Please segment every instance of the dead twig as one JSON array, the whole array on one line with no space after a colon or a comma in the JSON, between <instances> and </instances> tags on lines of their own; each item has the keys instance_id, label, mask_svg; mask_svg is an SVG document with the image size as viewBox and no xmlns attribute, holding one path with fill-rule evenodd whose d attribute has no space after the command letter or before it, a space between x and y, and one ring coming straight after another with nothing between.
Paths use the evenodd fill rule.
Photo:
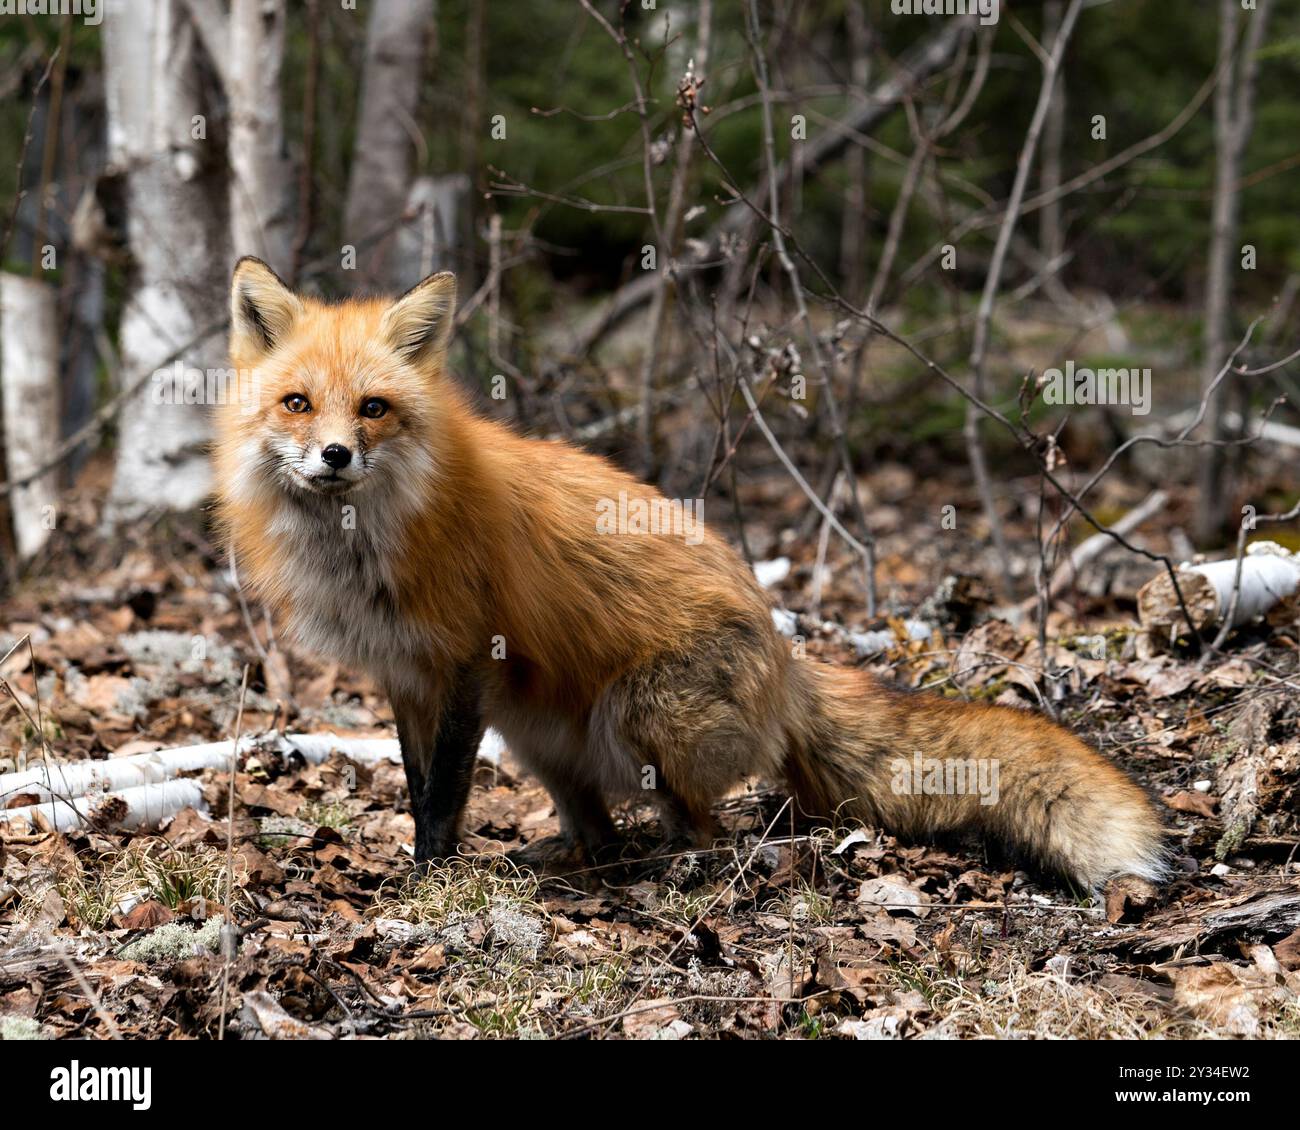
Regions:
<instances>
[{"instance_id":1,"label":"dead twig","mask_svg":"<svg viewBox=\"0 0 1300 1130\"><path fill-rule=\"evenodd\" d=\"M224 1040L228 1001L230 968L236 939L231 906L234 868L234 829L235 787L239 748L249 672L249 666L244 664L234 737L231 748L227 802L227 849L225 887L225 921L222 931L221 945L223 960L218 1040Z\"/></svg>"},{"instance_id":2,"label":"dead twig","mask_svg":"<svg viewBox=\"0 0 1300 1130\"><path fill-rule=\"evenodd\" d=\"M786 247L780 220L780 196L771 103L766 94L769 88L767 61L760 42L761 34L756 0L750 0L747 9L747 34L753 59L753 70L761 96L764 148L769 181L768 186L769 210L772 221L771 228L778 260L789 281L800 321L804 327L809 349L820 381L833 443L839 455L861 540L859 549L863 563L867 617L874 617L876 613L875 547L862 503L842 423L835 390L833 366L825 362L816 329L812 323L798 271Z\"/></svg>"},{"instance_id":3,"label":"dead twig","mask_svg":"<svg viewBox=\"0 0 1300 1130\"><path fill-rule=\"evenodd\" d=\"M978 309L969 363L974 395L983 399L985 393L985 368L994 306L1013 232L1018 221L1030 170L1055 89L1058 72L1084 0L1071 0L1054 39L1051 52L1044 62L1042 79L1037 103L1017 162L1015 178L995 244ZM996 507L979 430L981 417L972 401L967 401L963 432L973 476L1002 568L1002 587L1009 592L1011 588L1011 560L1000 516Z\"/></svg>"}]
</instances>

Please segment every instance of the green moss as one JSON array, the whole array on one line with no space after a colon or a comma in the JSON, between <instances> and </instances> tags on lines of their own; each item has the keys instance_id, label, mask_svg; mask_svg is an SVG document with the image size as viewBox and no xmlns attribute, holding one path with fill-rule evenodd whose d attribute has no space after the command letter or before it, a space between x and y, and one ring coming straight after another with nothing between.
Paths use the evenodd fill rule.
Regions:
<instances>
[{"instance_id":1,"label":"green moss","mask_svg":"<svg viewBox=\"0 0 1300 1130\"><path fill-rule=\"evenodd\" d=\"M1222 860L1239 850L1248 835L1249 829L1244 821L1238 818L1233 820L1226 828L1215 849L1215 856L1217 860Z\"/></svg>"},{"instance_id":2,"label":"green moss","mask_svg":"<svg viewBox=\"0 0 1300 1130\"><path fill-rule=\"evenodd\" d=\"M19 1041L36 1040L44 1038L39 1022L32 1018L17 1015L0 1016L0 1040L7 1041Z\"/></svg>"},{"instance_id":3,"label":"green moss","mask_svg":"<svg viewBox=\"0 0 1300 1130\"><path fill-rule=\"evenodd\" d=\"M125 959L145 962L158 961L175 962L192 955L200 945L212 952L217 952L220 946L221 918L211 917L199 929L182 922L167 923L156 928L148 934L126 945L118 953Z\"/></svg>"}]
</instances>

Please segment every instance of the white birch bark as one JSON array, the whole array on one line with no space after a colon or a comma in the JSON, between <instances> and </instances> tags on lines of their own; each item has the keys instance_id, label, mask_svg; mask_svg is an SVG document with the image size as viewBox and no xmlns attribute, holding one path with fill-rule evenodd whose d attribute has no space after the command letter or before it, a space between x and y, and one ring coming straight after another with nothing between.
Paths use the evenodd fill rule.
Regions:
<instances>
[{"instance_id":1,"label":"white birch bark","mask_svg":"<svg viewBox=\"0 0 1300 1130\"><path fill-rule=\"evenodd\" d=\"M233 742L223 741L89 762L39 762L32 768L0 775L0 823L23 820L35 825L44 824L62 832L106 820L116 827L154 827L187 806L203 810L202 792L199 782L182 778L182 774L229 768ZM273 750L287 756L295 753L311 764L320 764L336 751L357 764L371 765L384 761L401 764L400 746L396 739L340 738L332 734L271 734L259 736L247 735L240 740L239 754ZM480 743L478 757L498 765L506 746L498 731L487 729ZM35 803L5 808L6 803L17 796L35 797Z\"/></svg>"},{"instance_id":2,"label":"white birch bark","mask_svg":"<svg viewBox=\"0 0 1300 1130\"><path fill-rule=\"evenodd\" d=\"M345 204L343 242L357 248L356 286L396 289L392 273L396 240L394 228L400 220L411 188L413 139L421 73L425 57L426 40L435 22L435 0L373 0L370 11L355 148Z\"/></svg>"},{"instance_id":3,"label":"white birch bark","mask_svg":"<svg viewBox=\"0 0 1300 1130\"><path fill-rule=\"evenodd\" d=\"M413 180L404 211L410 218L396 232L396 247L390 260L388 273L391 288L398 292L404 291L435 271L454 270L459 266L460 239L462 227L461 218L471 191L470 177L464 174L451 174L437 177L421 176Z\"/></svg>"},{"instance_id":4,"label":"white birch bark","mask_svg":"<svg viewBox=\"0 0 1300 1130\"><path fill-rule=\"evenodd\" d=\"M284 0L232 0L230 20L230 49L225 82L229 98L231 122L229 144L232 260L249 253L262 259L287 278L291 264L290 163L285 157L281 89L281 72L284 54L286 14Z\"/></svg>"},{"instance_id":5,"label":"white birch bark","mask_svg":"<svg viewBox=\"0 0 1300 1130\"><path fill-rule=\"evenodd\" d=\"M227 257L223 162L205 151L210 142L194 134L205 131L206 111L196 35L182 0L131 0L110 5L102 28L111 167L127 175L128 239L135 270L121 323L121 358L126 382L160 367L169 354L183 348L186 369L224 368L225 335L213 335L199 345L185 348L219 316L224 304ZM110 523L156 508L183 510L197 506L210 488L204 446L208 436L207 405L176 403L158 382L148 381L121 412L115 473L106 518Z\"/></svg>"},{"instance_id":6,"label":"white birch bark","mask_svg":"<svg viewBox=\"0 0 1300 1130\"><path fill-rule=\"evenodd\" d=\"M0 275L0 389L3 393L4 436L8 481L17 481L29 476L49 461L59 440L59 344L57 313L57 292L42 281L6 272ZM56 473L50 472L12 493L9 499L18 558L30 558L46 541L54 524L56 492Z\"/></svg>"}]
</instances>

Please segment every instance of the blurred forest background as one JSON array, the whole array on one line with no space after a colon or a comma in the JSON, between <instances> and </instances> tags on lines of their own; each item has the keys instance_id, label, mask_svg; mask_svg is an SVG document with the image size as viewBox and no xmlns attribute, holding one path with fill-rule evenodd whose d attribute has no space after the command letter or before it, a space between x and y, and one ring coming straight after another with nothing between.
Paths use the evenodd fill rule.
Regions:
<instances>
[{"instance_id":1,"label":"blurred forest background","mask_svg":"<svg viewBox=\"0 0 1300 1130\"><path fill-rule=\"evenodd\" d=\"M1000 566L1023 575L1032 565L1006 548L1043 449L1076 476L1138 430L1177 435L1249 325L1261 318L1236 361L1243 366L1282 357L1296 325L1294 89L1300 60L1300 12L1285 4L1197 3L1173 13L1155 1L1006 3L998 21L896 14L890 2L597 4L555 0L489 8L484 0L230 0L229 4L150 0L78 16L13 16L1 20L0 197L15 202L4 228L7 369L6 428L11 504L38 514L96 453L115 464L105 519L196 506L206 493L204 405L160 404L155 369L223 365L222 310L233 260L255 252L296 285L327 295L406 288L431 268L457 271L463 307L456 368L491 410L535 431L573 436L656 478L670 496L720 491L719 521L748 473L777 464L746 418L734 371L747 336L768 359L744 358L770 403L765 413L820 497L829 500L837 471L892 462L950 472L963 530L1001 549ZM1247 502L1262 512L1291 505L1294 406L1272 404L1267 457L1280 477L1252 480L1243 447L1127 451L1119 470L1180 491L1190 548L1221 545ZM964 383L1005 414L1018 412L1023 379L1067 361L1152 368L1151 414L1024 405L1034 441L992 425L954 387ZM1285 365L1255 379L1220 379L1191 441L1246 435L1247 420L1296 387ZM1047 50L1068 13L1070 29L1053 95L1036 122ZM50 532L19 513L20 555L6 554L10 581ZM874 315L954 377L945 382L854 310ZM846 483L835 503L862 526L861 496ZM790 236L788 275L767 220L775 214ZM803 535L821 519L804 497ZM798 316L793 281L805 290L808 320ZM716 333L731 343L724 358L706 340Z\"/></svg>"}]
</instances>

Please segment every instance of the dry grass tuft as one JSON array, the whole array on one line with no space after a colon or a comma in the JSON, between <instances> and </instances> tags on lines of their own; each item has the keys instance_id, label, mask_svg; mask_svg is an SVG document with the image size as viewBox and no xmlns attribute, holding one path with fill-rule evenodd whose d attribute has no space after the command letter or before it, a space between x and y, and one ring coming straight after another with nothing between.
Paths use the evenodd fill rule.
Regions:
<instances>
[{"instance_id":1,"label":"dry grass tuft","mask_svg":"<svg viewBox=\"0 0 1300 1130\"><path fill-rule=\"evenodd\" d=\"M545 913L537 901L538 881L531 871L522 870L503 857L487 861L452 860L436 867L413 871L401 880L386 883L377 891L370 917L395 919L440 928L451 926L496 907L534 908L539 913Z\"/></svg>"},{"instance_id":2,"label":"dry grass tuft","mask_svg":"<svg viewBox=\"0 0 1300 1130\"><path fill-rule=\"evenodd\" d=\"M181 849L158 837L140 837L119 850L97 854L91 857L79 856L71 863L62 864L46 883L33 884L24 901L23 916L29 920L39 912L43 900L51 885L57 890L70 917L79 924L100 930L108 923L113 913L139 902L153 899L174 910L190 900L202 899L220 906L226 862L224 852L206 845ZM235 876L236 889L240 884L240 875Z\"/></svg>"},{"instance_id":3,"label":"dry grass tuft","mask_svg":"<svg viewBox=\"0 0 1300 1130\"><path fill-rule=\"evenodd\" d=\"M900 970L900 979L909 988L921 991L938 1015L938 1022L924 1033L924 1038L937 1039L1157 1040L1230 1039L1230 1034L1200 1020L1172 1010L1147 994L1118 992L1084 981L1073 981L1046 971L1031 971L1024 964L1012 966L1001 980L985 980L974 990L969 982L933 976L934 966L915 966ZM1294 1024L1300 1013L1292 1017L1290 1033L1281 1018L1268 1026L1267 1038L1295 1038Z\"/></svg>"}]
</instances>

